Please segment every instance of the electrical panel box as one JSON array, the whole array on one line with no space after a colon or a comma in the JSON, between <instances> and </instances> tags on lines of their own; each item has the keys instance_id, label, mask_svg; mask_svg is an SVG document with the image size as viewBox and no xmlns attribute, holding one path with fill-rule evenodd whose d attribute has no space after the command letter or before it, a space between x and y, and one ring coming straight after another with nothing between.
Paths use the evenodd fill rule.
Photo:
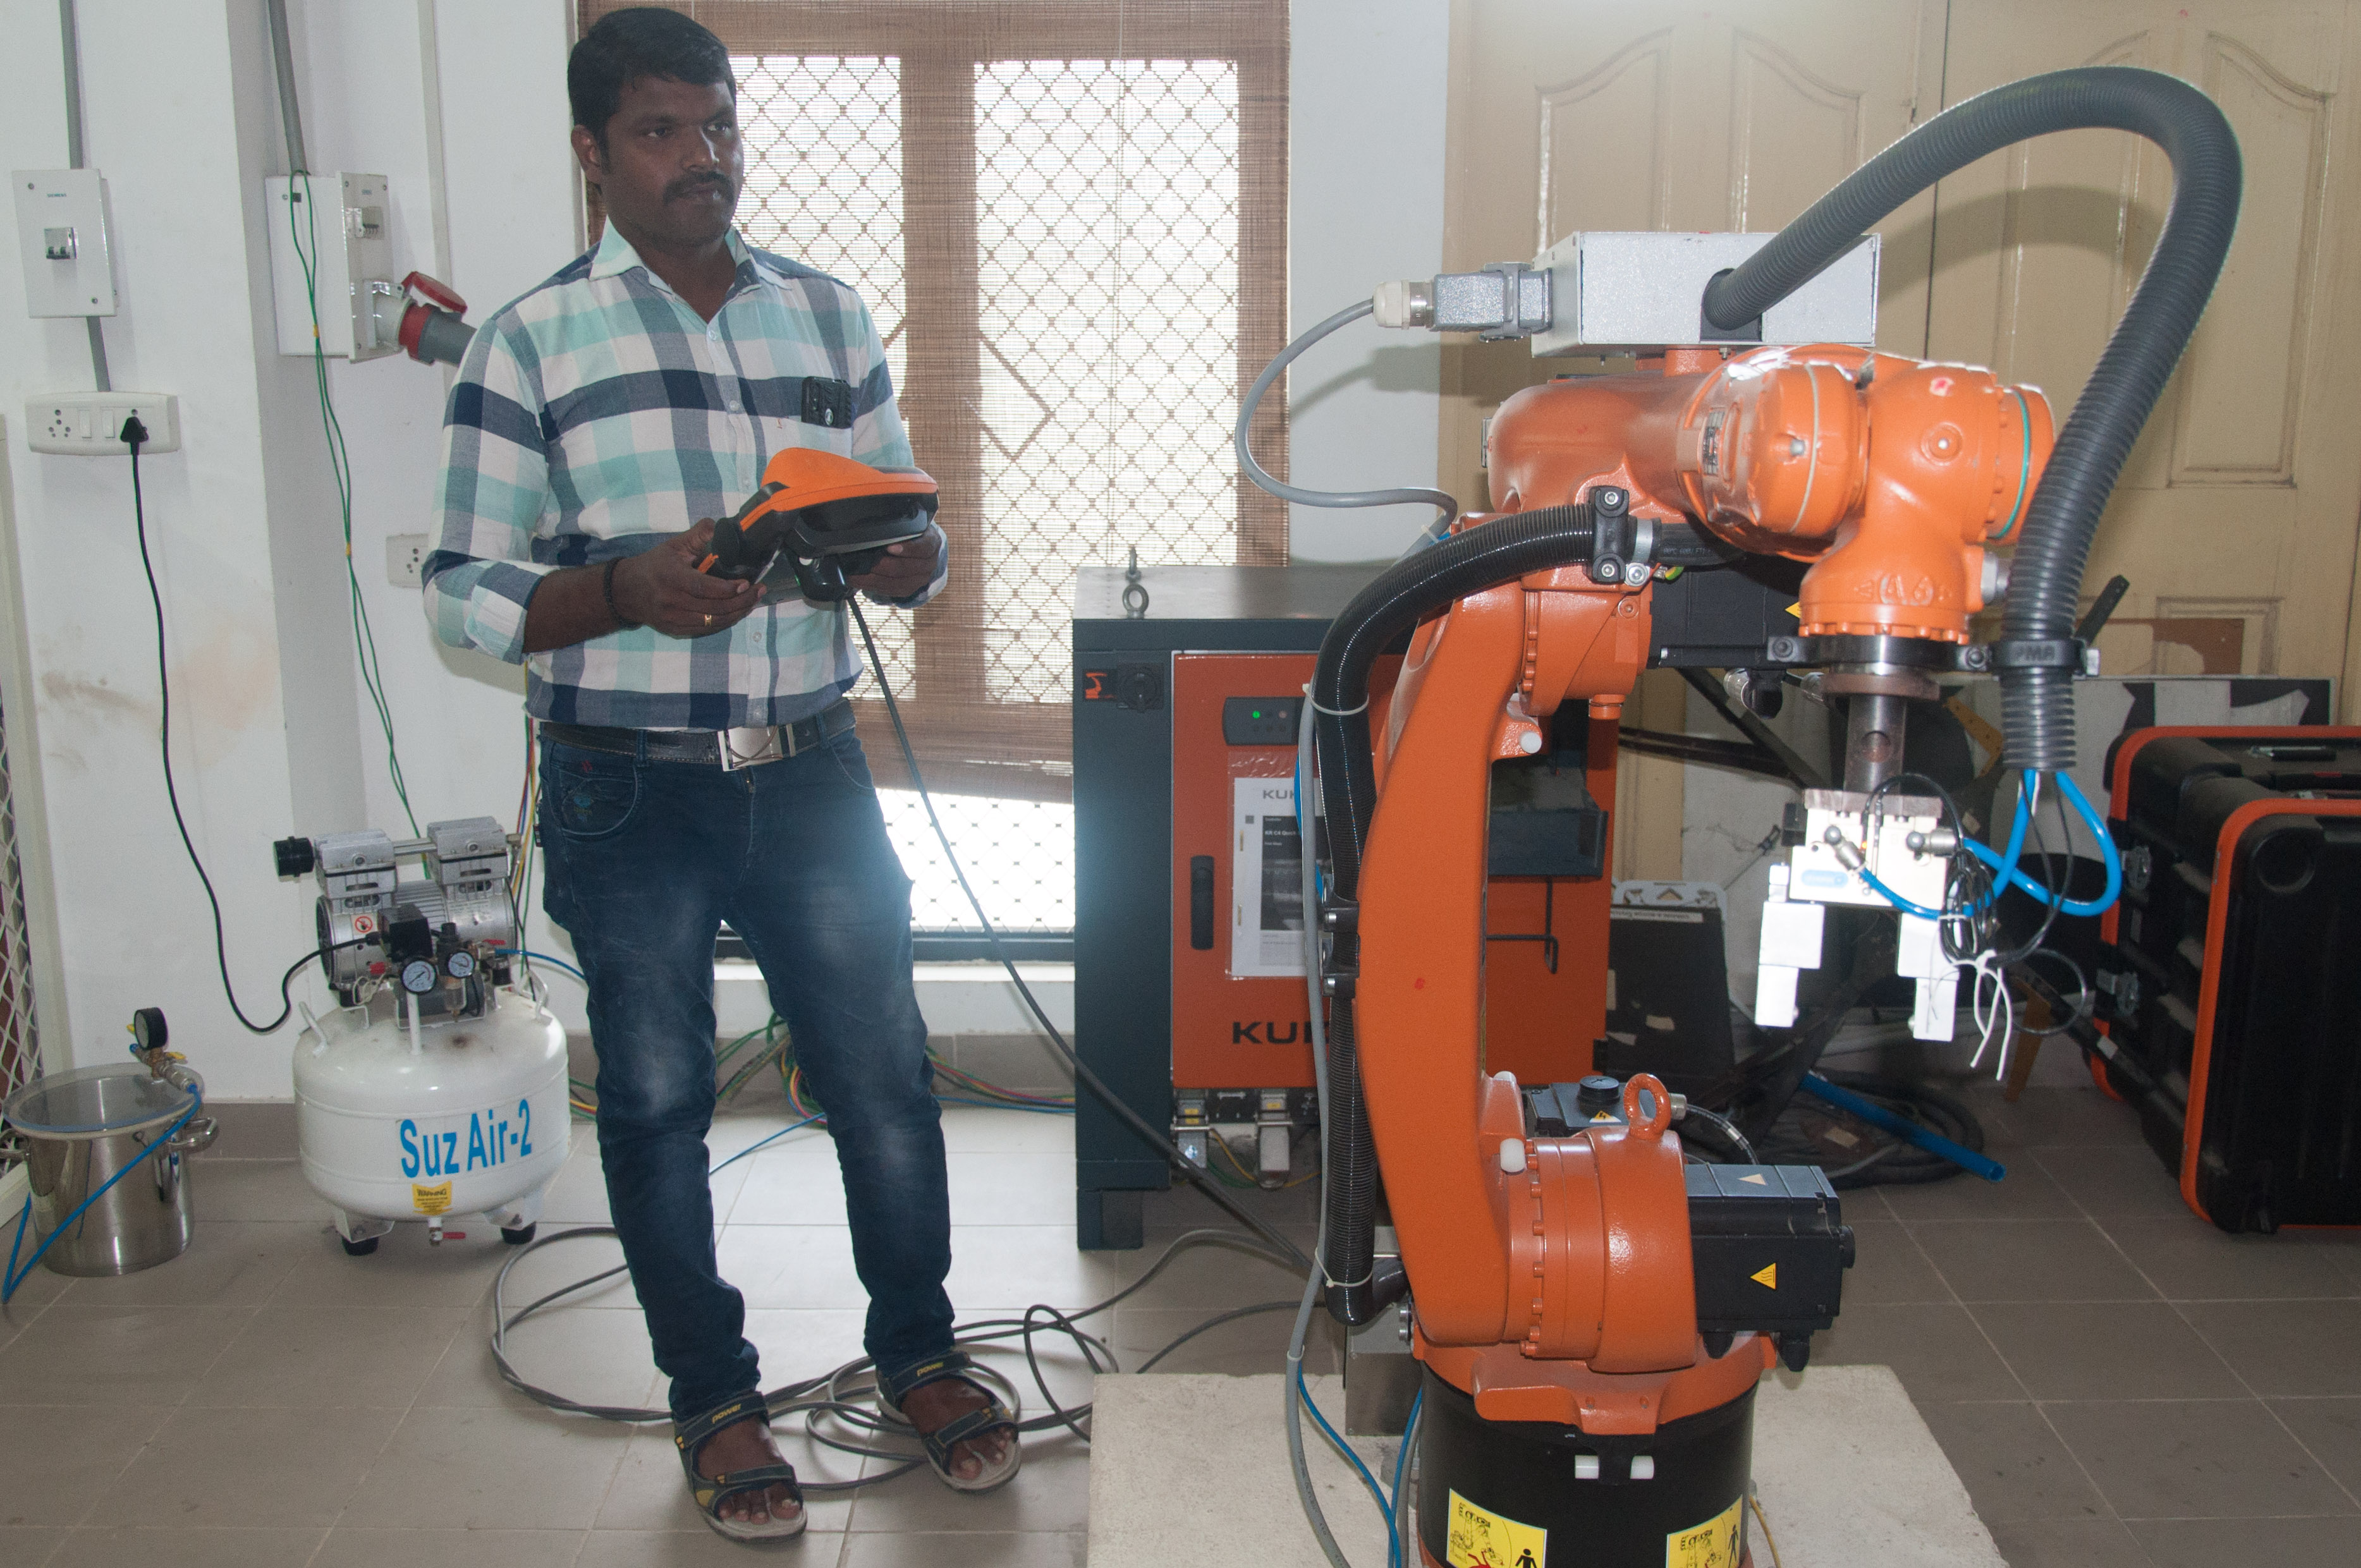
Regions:
<instances>
[{"instance_id":1,"label":"electrical panel box","mask_svg":"<svg viewBox=\"0 0 2361 1568\"><path fill-rule=\"evenodd\" d=\"M33 317L113 316L117 307L112 270L104 181L94 169L16 171L12 173L28 313Z\"/></svg>"},{"instance_id":2,"label":"electrical panel box","mask_svg":"<svg viewBox=\"0 0 2361 1568\"><path fill-rule=\"evenodd\" d=\"M1738 267L1774 237L1769 234L1718 233L1596 232L1574 234L1543 252L1533 265L1551 273L1554 324L1531 339L1534 356L1592 355L1713 343L1741 345L1830 343L1871 345L1875 336L1881 239L1873 234L1863 236L1854 247L1763 314L1759 337L1707 332L1702 314L1703 292L1717 274Z\"/></svg>"},{"instance_id":3,"label":"electrical panel box","mask_svg":"<svg viewBox=\"0 0 2361 1568\"><path fill-rule=\"evenodd\" d=\"M396 334L401 297L390 241L389 185L383 175L347 173L269 178L266 184L277 336L281 355L313 356L316 310L318 350L332 357L365 360L401 352ZM371 306L382 302L391 307L381 316Z\"/></svg>"}]
</instances>

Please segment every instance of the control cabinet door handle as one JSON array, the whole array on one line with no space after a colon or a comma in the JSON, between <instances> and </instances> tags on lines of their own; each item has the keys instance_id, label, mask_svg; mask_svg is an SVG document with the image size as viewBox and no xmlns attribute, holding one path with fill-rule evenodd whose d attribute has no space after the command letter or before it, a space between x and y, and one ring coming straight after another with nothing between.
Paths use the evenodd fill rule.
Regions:
<instances>
[{"instance_id":1,"label":"control cabinet door handle","mask_svg":"<svg viewBox=\"0 0 2361 1568\"><path fill-rule=\"evenodd\" d=\"M1214 919L1214 861L1213 856L1193 856L1190 862L1190 919L1191 947L1197 951L1212 950L1213 945Z\"/></svg>"}]
</instances>

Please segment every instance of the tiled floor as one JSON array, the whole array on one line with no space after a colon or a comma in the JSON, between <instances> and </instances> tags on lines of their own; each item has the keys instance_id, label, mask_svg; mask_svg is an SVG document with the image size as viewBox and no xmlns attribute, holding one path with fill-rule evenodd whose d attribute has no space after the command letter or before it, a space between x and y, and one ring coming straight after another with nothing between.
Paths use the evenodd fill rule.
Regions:
<instances>
[{"instance_id":1,"label":"tiled floor","mask_svg":"<svg viewBox=\"0 0 2361 1568\"><path fill-rule=\"evenodd\" d=\"M2139 1135L2135 1114L2085 1089L2033 1089L2015 1106L1982 1092L1975 1101L2007 1179L1996 1186L1968 1179L1847 1196L1860 1249L1838 1328L1817 1343L1815 1360L1892 1365L1943 1446L2012 1568L2224 1568L2361 1562L2361 1238L2336 1231L2235 1238L2191 1216Z\"/></svg>"},{"instance_id":2,"label":"tiled floor","mask_svg":"<svg viewBox=\"0 0 2361 1568\"><path fill-rule=\"evenodd\" d=\"M345 1258L293 1163L234 1131L198 1165L201 1234L188 1256L121 1280L33 1279L0 1320L0 1568L121 1563L348 1568L395 1563L509 1568L745 1563L691 1515L666 1433L549 1414L500 1383L483 1344L491 1280L509 1251L478 1232L434 1252L407 1226L369 1259ZM2034 1090L2017 1105L1979 1101L2008 1180L1856 1194L1847 1203L1861 1241L1842 1320L1817 1357L1895 1366L2015 1568L2329 1563L2361 1557L2361 1244L2336 1233L2231 1239L2186 1214L2125 1111L2083 1090ZM956 1227L952 1290L964 1318L1099 1299L1137 1277L1162 1241L1216 1215L1185 1191L1155 1203L1147 1254L1082 1255L1072 1248L1070 1124L1020 1113L950 1111ZM821 1371L856 1353L861 1320L829 1146L806 1132L731 1166L716 1180L725 1257L773 1383ZM1079 1564L1085 1530L1086 1452L1064 1434L1036 1437L1018 1484L983 1499L954 1496L923 1474L815 1502L813 1533L781 1558L834 1565ZM511 1348L526 1376L588 1400L656 1403L661 1389L628 1288L620 1281L518 1331ZM1209 1249L1180 1259L1106 1324L1127 1368L1211 1310L1295 1295L1279 1270ZM1289 1315L1273 1311L1208 1332L1162 1365L1174 1371L1277 1371ZM511 1278L511 1303L614 1260L609 1242L544 1248ZM593 1146L580 1136L544 1232L605 1218ZM745 1148L783 1124L775 1105L725 1118L713 1138L717 1158ZM1256 1199L1308 1246L1312 1188ZM851 1478L857 1460L790 1449L807 1479ZM1088 1397L1079 1359L1050 1351L1052 1386L1070 1402Z\"/></svg>"},{"instance_id":3,"label":"tiled floor","mask_svg":"<svg viewBox=\"0 0 2361 1568\"><path fill-rule=\"evenodd\" d=\"M744 1564L747 1551L713 1536L690 1510L668 1432L551 1414L502 1384L485 1346L491 1281L511 1252L481 1227L431 1251L419 1226L401 1226L370 1258L346 1258L292 1159L235 1158L236 1127L197 1166L198 1238L181 1259L125 1278L70 1281L38 1271L0 1317L0 1568L137 1564L310 1568ZM1073 1248L1071 1122L1026 1113L948 1109L955 1228L951 1289L963 1320L1101 1300L1137 1278L1166 1240L1220 1216L1194 1194L1169 1194L1153 1206L1145 1254L1084 1255ZM724 1268L743 1289L768 1383L814 1376L858 1354L863 1298L851 1266L832 1147L817 1130L795 1133L716 1178ZM808 1537L774 1557L851 1568L1080 1564L1086 1520L1086 1449L1060 1431L1033 1436L1019 1482L988 1497L958 1497L921 1472L850 1496L815 1497ZM517 1331L510 1348L525 1376L588 1401L660 1405L663 1389L629 1286L620 1279ZM1133 1368L1154 1348L1220 1309L1296 1296L1301 1282L1224 1248L1186 1255L1096 1327ZM1290 1315L1274 1311L1213 1330L1161 1364L1171 1371L1269 1371L1281 1365ZM541 1249L511 1277L510 1307L620 1258L602 1238ZM593 1139L580 1127L542 1234L607 1218ZM717 1124L715 1158L746 1148L788 1120L777 1102ZM1087 1400L1090 1379L1077 1354L1044 1338L1043 1359L1061 1402ZM1310 1246L1312 1189L1252 1198ZM861 1460L787 1444L804 1480L852 1478ZM995 1360L1032 1393L1020 1354ZM1324 1340L1309 1359L1313 1371L1334 1370Z\"/></svg>"}]
</instances>

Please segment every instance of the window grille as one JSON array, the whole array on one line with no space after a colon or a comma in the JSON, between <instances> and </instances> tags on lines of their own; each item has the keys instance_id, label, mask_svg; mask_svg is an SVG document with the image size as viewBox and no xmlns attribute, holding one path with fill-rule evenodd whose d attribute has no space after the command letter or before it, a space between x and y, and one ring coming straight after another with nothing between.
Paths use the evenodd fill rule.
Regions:
<instances>
[{"instance_id":1,"label":"window grille","mask_svg":"<svg viewBox=\"0 0 2361 1568\"><path fill-rule=\"evenodd\" d=\"M0 1098L39 1075L40 1062L32 987L28 933L14 810L5 724L0 722ZM21 1147L14 1129L0 1132L0 1146Z\"/></svg>"},{"instance_id":2,"label":"window grille","mask_svg":"<svg viewBox=\"0 0 2361 1568\"><path fill-rule=\"evenodd\" d=\"M1286 508L1240 481L1226 443L1242 392L1284 341L1286 6L1265 0L680 0L732 49L749 166L738 222L751 242L819 267L861 290L886 341L917 456L943 488L940 518L955 550L950 587L920 614L873 613L884 661L930 785L956 794L1059 802L1071 796L1070 595L1083 565L1122 565L1134 547L1144 564L1283 564ZM863 739L882 784L906 782L880 702L860 700ZM1255 434L1268 466L1282 461L1284 399L1267 399ZM581 0L584 27L616 5Z\"/></svg>"}]
</instances>

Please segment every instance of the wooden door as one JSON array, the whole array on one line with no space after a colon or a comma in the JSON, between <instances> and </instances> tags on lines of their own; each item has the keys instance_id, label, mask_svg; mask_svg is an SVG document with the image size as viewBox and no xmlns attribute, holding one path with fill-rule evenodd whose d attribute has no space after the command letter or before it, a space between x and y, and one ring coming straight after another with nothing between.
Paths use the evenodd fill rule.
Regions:
<instances>
[{"instance_id":1,"label":"wooden door","mask_svg":"<svg viewBox=\"0 0 2361 1568\"><path fill-rule=\"evenodd\" d=\"M2083 64L2140 64L2184 77L2213 95L2234 125L2244 150L2245 201L2227 267L2191 347L2127 463L2085 574L2086 597L2119 572L2132 587L2102 646L2109 674L2361 674L2347 639L2361 492L2361 447L2349 433L2350 400L2334 390L2352 370L2361 318L2350 302L2361 254L2350 168L2361 123L2345 101L2355 74L2356 26L2342 0L2273 0L2185 5L1981 0L1950 7L1946 102L2042 71ZM2122 132L2092 131L2047 137L1990 157L1940 186L1929 318L1931 355L1990 366L2005 379L2043 386L2062 419L2084 381L2151 251L2170 196L2170 166L2150 145Z\"/></svg>"},{"instance_id":2,"label":"wooden door","mask_svg":"<svg viewBox=\"0 0 2361 1568\"><path fill-rule=\"evenodd\" d=\"M1773 6L1710 6L1647 0L1459 0L1454 16L1444 265L1454 271L1531 256L1576 230L1774 230L1939 104L1944 0L1820 0ZM1533 358L1524 343L1483 344L1454 338L1443 348L1441 481L1472 509L1487 501L1480 463L1482 422L1512 392L1567 371L1630 368L1628 362ZM1682 772L1676 763L1626 757L1619 777L1613 850L1615 876L1674 879L1681 875ZM1925 197L1884 225L1879 345L1916 356L1925 345L1933 203ZM1685 692L1677 677L1662 671L1645 677L1627 718L1648 729L1684 729Z\"/></svg>"}]
</instances>

